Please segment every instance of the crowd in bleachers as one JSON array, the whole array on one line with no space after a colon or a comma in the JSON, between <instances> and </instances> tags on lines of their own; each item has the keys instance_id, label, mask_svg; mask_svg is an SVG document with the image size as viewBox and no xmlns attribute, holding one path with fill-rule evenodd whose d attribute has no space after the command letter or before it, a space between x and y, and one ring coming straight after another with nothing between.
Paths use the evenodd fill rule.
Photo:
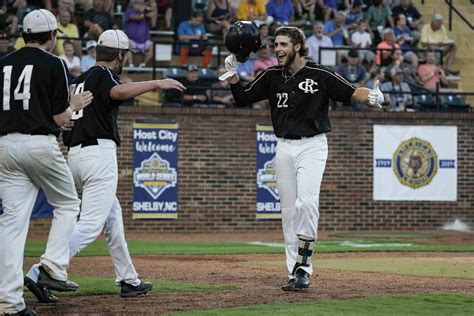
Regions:
<instances>
[{"instance_id":1,"label":"crowd in bleachers","mask_svg":"<svg viewBox=\"0 0 474 316\"><path fill-rule=\"evenodd\" d=\"M189 87L185 94L166 94L166 105L225 107L235 106L227 84L216 79L225 69L216 63L215 45L223 45L230 26L237 20L252 20L259 26L262 38L262 47L238 68L238 73L242 80L251 81L261 71L277 63L274 57L272 35L274 30L281 25L291 25L301 27L306 33L310 59L329 66L353 84L371 87L376 79L381 81L387 109L394 111L412 111L420 110L414 96L427 94L438 88L448 87L448 79L460 74L452 68L458 45L449 38L440 13L424 18L410 0L159 0L44 0L0 0L1 29L0 40L0 56L24 45L21 37L22 19L30 11L40 7L48 9L57 16L59 29L63 31L53 52L65 61L73 77L90 68L95 63L95 49L97 37L106 29L117 28L123 29L129 37L131 47L141 54L129 56L128 70L139 70L151 66L153 55L153 41L160 41L160 35L169 32L174 35L173 54L180 57L168 65L173 71L164 72L164 76L178 78ZM363 105L351 104L334 104L332 109L364 109ZM189 63L190 56L202 56L198 64L195 58ZM266 101L253 107L266 108Z\"/></svg>"}]
</instances>

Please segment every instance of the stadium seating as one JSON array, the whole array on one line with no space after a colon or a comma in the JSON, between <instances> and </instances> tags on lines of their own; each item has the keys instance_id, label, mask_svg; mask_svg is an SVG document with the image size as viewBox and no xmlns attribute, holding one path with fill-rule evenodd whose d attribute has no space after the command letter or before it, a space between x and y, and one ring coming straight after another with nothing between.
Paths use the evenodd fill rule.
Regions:
<instances>
[{"instance_id":1,"label":"stadium seating","mask_svg":"<svg viewBox=\"0 0 474 316\"><path fill-rule=\"evenodd\" d=\"M414 103L415 103L414 107L418 109L419 111L424 112L433 112L438 111L438 107L435 96L431 94L423 94L419 95L415 95L414 98Z\"/></svg>"},{"instance_id":2,"label":"stadium seating","mask_svg":"<svg viewBox=\"0 0 474 316\"><path fill-rule=\"evenodd\" d=\"M442 105L443 109L449 112L469 112L470 110L470 105L466 103L464 99L457 95L443 95L441 98Z\"/></svg>"}]
</instances>

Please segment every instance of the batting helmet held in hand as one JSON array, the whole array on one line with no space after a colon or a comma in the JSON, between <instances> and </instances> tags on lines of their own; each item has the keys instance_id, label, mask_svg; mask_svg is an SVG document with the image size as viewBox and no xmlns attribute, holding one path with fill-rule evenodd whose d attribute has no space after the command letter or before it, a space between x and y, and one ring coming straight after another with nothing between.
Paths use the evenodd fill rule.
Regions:
<instances>
[{"instance_id":1,"label":"batting helmet held in hand","mask_svg":"<svg viewBox=\"0 0 474 316\"><path fill-rule=\"evenodd\" d=\"M247 60L251 52L256 52L260 48L261 44L261 39L258 27L254 22L246 21L238 21L231 26L227 35L225 43L227 50L235 55L236 55L238 61L242 63Z\"/></svg>"}]
</instances>

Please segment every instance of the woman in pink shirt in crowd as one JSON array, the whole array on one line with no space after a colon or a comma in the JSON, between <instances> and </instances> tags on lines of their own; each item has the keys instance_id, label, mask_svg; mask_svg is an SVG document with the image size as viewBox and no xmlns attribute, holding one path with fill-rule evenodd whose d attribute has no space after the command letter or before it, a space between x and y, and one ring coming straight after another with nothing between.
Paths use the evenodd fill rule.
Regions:
<instances>
[{"instance_id":1,"label":"woman in pink shirt in crowd","mask_svg":"<svg viewBox=\"0 0 474 316\"><path fill-rule=\"evenodd\" d=\"M419 65L417 72L420 77L424 83L424 87L428 89L435 89L438 82L442 85L447 86L447 80L444 72L442 68L437 65L434 51L428 51L426 54L426 63Z\"/></svg>"}]
</instances>

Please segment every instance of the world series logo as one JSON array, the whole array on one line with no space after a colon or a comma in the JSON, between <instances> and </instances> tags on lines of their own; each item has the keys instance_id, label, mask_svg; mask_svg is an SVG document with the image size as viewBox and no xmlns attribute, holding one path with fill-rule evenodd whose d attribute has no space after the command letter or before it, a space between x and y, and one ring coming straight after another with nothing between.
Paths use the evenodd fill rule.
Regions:
<instances>
[{"instance_id":1,"label":"world series logo","mask_svg":"<svg viewBox=\"0 0 474 316\"><path fill-rule=\"evenodd\" d=\"M175 168L171 168L169 162L163 159L155 152L149 158L142 161L140 167L135 169L134 174L134 182L135 186L143 188L148 194L156 200L167 188L176 186L177 182L177 173Z\"/></svg>"},{"instance_id":2,"label":"world series logo","mask_svg":"<svg viewBox=\"0 0 474 316\"><path fill-rule=\"evenodd\" d=\"M274 198L278 200L279 196L276 179L276 171L274 165L275 157L273 159L265 163L263 168L259 169L257 175L257 183L259 188L266 189Z\"/></svg>"},{"instance_id":3,"label":"world series logo","mask_svg":"<svg viewBox=\"0 0 474 316\"><path fill-rule=\"evenodd\" d=\"M413 137L401 143L395 151L393 157L393 170L400 183L414 189L418 189L427 185L430 183L436 174L438 169L438 156L432 145L429 142L417 137Z\"/></svg>"}]
</instances>

